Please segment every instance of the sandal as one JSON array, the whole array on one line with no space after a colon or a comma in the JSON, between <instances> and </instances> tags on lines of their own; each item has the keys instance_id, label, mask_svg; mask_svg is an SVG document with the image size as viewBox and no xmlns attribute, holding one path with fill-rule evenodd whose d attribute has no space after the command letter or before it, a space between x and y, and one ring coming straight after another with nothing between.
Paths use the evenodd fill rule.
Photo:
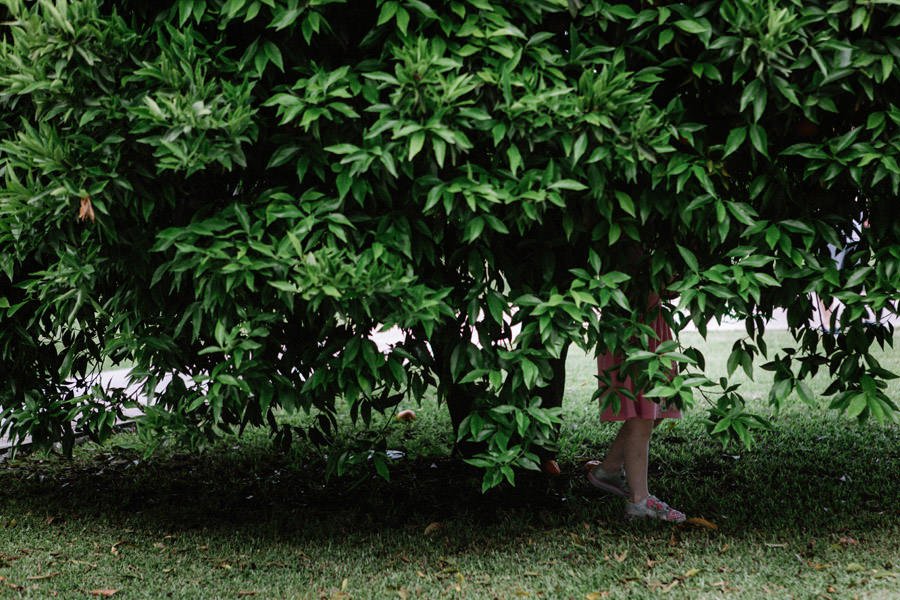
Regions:
<instances>
[{"instance_id":1,"label":"sandal","mask_svg":"<svg viewBox=\"0 0 900 600\"><path fill-rule=\"evenodd\" d=\"M651 495L640 502L635 503L631 502L626 502L626 518L632 519L639 518L646 518L655 519L667 522L678 523L684 522L687 519L685 514L667 505L666 503Z\"/></svg>"},{"instance_id":2,"label":"sandal","mask_svg":"<svg viewBox=\"0 0 900 600\"><path fill-rule=\"evenodd\" d=\"M630 497L630 491L623 471L615 472L608 472L599 464L594 465L589 462L586 476L589 482L593 487L618 496L626 498Z\"/></svg>"}]
</instances>

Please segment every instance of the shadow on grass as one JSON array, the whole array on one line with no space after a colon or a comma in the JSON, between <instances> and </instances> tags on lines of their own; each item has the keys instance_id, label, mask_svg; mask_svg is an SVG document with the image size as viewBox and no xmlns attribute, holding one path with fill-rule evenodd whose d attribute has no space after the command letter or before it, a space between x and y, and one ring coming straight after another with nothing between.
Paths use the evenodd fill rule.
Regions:
<instances>
[{"instance_id":1,"label":"shadow on grass","mask_svg":"<svg viewBox=\"0 0 900 600\"><path fill-rule=\"evenodd\" d=\"M448 458L397 460L389 483L368 475L361 483L343 479L324 480L320 459L306 457L305 461L276 453L258 438L250 443L224 445L202 455L171 454L143 462L134 451L87 448L74 462L35 455L0 465L0 509L7 515L18 512L111 526L170 531L235 529L251 530L260 537L337 539L347 534L376 535L385 530L426 527L429 523L454 521L468 525L469 536L492 535L504 530L508 541L537 531L590 521L612 529L629 526L620 521L621 501L595 492L584 483L579 458L563 465L566 473L554 481L534 474L520 474L518 485L480 494L480 473ZM896 498L900 497L898 431L895 426L859 428L845 421L825 417L783 422L778 429L762 435L753 451L724 450L707 437L696 423L659 434L653 443L651 481L654 492L692 516L702 516L718 524L722 532L768 534L784 531L836 532L847 526L851 514L855 531L898 524ZM602 447L586 442L584 458L601 454Z\"/></svg>"}]
</instances>

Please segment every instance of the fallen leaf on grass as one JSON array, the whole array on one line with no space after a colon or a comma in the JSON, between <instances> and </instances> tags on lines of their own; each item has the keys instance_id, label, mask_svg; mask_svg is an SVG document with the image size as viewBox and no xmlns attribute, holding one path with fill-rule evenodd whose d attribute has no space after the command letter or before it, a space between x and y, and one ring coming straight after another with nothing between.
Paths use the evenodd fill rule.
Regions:
<instances>
[{"instance_id":1,"label":"fallen leaf on grass","mask_svg":"<svg viewBox=\"0 0 900 600\"><path fill-rule=\"evenodd\" d=\"M699 517L691 517L686 520L686 523L700 527L712 530L717 530L718 526L714 523L706 519Z\"/></svg>"},{"instance_id":2,"label":"fallen leaf on grass","mask_svg":"<svg viewBox=\"0 0 900 600\"><path fill-rule=\"evenodd\" d=\"M684 574L684 578L689 578L695 576L699 574L700 570L696 568L691 568Z\"/></svg>"},{"instance_id":3,"label":"fallen leaf on grass","mask_svg":"<svg viewBox=\"0 0 900 600\"><path fill-rule=\"evenodd\" d=\"M585 595L585 600L600 600L609 596L609 591L601 591L599 592L592 592Z\"/></svg>"},{"instance_id":4,"label":"fallen leaf on grass","mask_svg":"<svg viewBox=\"0 0 900 600\"><path fill-rule=\"evenodd\" d=\"M630 551L626 550L619 554L614 554L614 557L617 562L622 563L627 557Z\"/></svg>"},{"instance_id":5,"label":"fallen leaf on grass","mask_svg":"<svg viewBox=\"0 0 900 600\"><path fill-rule=\"evenodd\" d=\"M441 522L433 522L425 527L424 531L424 535L429 536L437 532L444 527Z\"/></svg>"},{"instance_id":6,"label":"fallen leaf on grass","mask_svg":"<svg viewBox=\"0 0 900 600\"><path fill-rule=\"evenodd\" d=\"M848 536L841 536L838 541L839 545L846 546L855 545L859 544L858 540Z\"/></svg>"},{"instance_id":7,"label":"fallen leaf on grass","mask_svg":"<svg viewBox=\"0 0 900 600\"><path fill-rule=\"evenodd\" d=\"M854 562L855 563L849 563L846 567L846 572L859 572L865 570L865 568L862 564Z\"/></svg>"},{"instance_id":8,"label":"fallen leaf on grass","mask_svg":"<svg viewBox=\"0 0 900 600\"><path fill-rule=\"evenodd\" d=\"M96 589L89 592L91 596L104 597L112 597L120 590L116 589Z\"/></svg>"},{"instance_id":9,"label":"fallen leaf on grass","mask_svg":"<svg viewBox=\"0 0 900 600\"><path fill-rule=\"evenodd\" d=\"M118 548L122 545L128 543L128 541L126 540L120 540L111 546L110 551L111 555L118 556L119 552Z\"/></svg>"},{"instance_id":10,"label":"fallen leaf on grass","mask_svg":"<svg viewBox=\"0 0 900 600\"><path fill-rule=\"evenodd\" d=\"M660 581L652 581L647 584L648 588L652 591L656 591L669 592L677 585L681 582L681 577L676 577L671 581L665 584Z\"/></svg>"},{"instance_id":11,"label":"fallen leaf on grass","mask_svg":"<svg viewBox=\"0 0 900 600\"><path fill-rule=\"evenodd\" d=\"M668 592L672 590L681 580L676 578L676 579L672 580L669 584L663 585L660 589L664 592Z\"/></svg>"},{"instance_id":12,"label":"fallen leaf on grass","mask_svg":"<svg viewBox=\"0 0 900 600\"><path fill-rule=\"evenodd\" d=\"M30 581L35 581L48 579L60 575L59 571L40 575L29 576L25 578Z\"/></svg>"}]
</instances>

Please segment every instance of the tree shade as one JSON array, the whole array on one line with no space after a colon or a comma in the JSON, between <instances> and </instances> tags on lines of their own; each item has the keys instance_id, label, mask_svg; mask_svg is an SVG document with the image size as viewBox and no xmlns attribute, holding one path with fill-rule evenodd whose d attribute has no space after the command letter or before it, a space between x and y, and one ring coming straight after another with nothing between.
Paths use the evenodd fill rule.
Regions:
<instances>
[{"instance_id":1,"label":"tree shade","mask_svg":"<svg viewBox=\"0 0 900 600\"><path fill-rule=\"evenodd\" d=\"M567 347L623 354L623 368L650 396L685 406L702 394L712 436L749 443L764 420L746 411L738 388L703 377L703 354L672 341L649 351L648 298L660 293L675 335L691 321L705 334L707 323L728 316L746 320L746 336L736 342L727 367L751 371L754 355L767 355L776 379L769 399L775 406L794 398L818 406L804 379L825 369L832 407L863 419L893 420L898 406L883 392L889 373L869 351L892 342L900 284L898 200L900 139L900 13L888 3L736 1L652 4L538 0L487 1L189 0L150 3L125 0L2 0L0 64L0 428L15 438L70 448L76 433L103 439L131 400L123 391L75 393L70 382L87 383L102 365L127 361L151 399L140 426L149 441L175 436L192 446L247 426L269 426L281 445L298 435L333 445L337 415L345 406L363 433L329 454L334 471L367 459L386 476L386 459L372 418L433 390L446 402L470 462L485 469L485 488L514 478L514 468L535 468L539 453L553 450ZM778 307L785 308L795 348L768 352L764 324ZM818 329L814 294L843 305L825 334ZM406 340L381 353L368 336L378 327L400 327ZM309 428L279 422L277 415L302 410L316 415ZM152 393L166 375L174 379L162 393Z\"/></svg>"}]
</instances>

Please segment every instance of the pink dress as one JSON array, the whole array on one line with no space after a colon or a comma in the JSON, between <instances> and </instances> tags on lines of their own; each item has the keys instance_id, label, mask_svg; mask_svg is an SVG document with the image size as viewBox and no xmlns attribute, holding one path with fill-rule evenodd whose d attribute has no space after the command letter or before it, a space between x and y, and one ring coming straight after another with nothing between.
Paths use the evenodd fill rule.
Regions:
<instances>
[{"instance_id":1,"label":"pink dress","mask_svg":"<svg viewBox=\"0 0 900 600\"><path fill-rule=\"evenodd\" d=\"M664 407L638 393L634 401L622 394L618 394L620 401L620 411L614 414L612 406L606 406L601 415L601 421L623 421L634 418L646 419L681 418L681 412L676 407ZM649 341L649 350L654 352L661 342L672 339L672 333L661 312L655 311L657 315L651 326L659 339ZM620 365L623 357L606 353L598 357L598 370L601 374ZM633 384L630 377L626 377L624 384L620 383L616 374L611 372L613 388L624 388L634 393Z\"/></svg>"}]
</instances>

